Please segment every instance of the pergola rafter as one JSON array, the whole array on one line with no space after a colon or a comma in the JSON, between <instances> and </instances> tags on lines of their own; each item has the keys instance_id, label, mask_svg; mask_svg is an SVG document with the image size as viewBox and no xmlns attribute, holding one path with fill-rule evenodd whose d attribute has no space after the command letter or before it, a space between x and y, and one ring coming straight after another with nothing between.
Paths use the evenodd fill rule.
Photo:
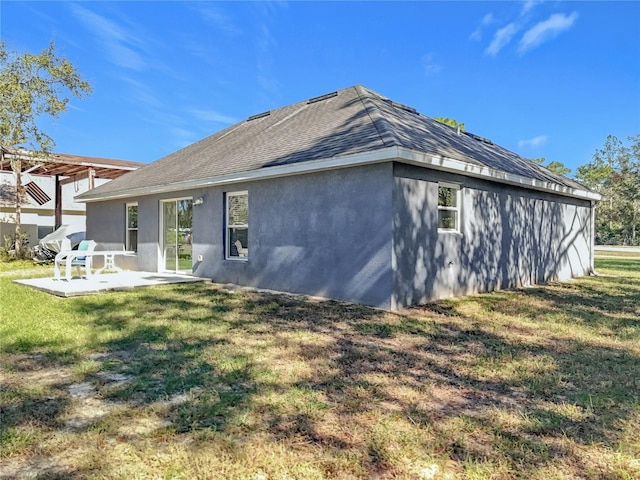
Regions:
<instances>
[{"instance_id":1,"label":"pergola rafter","mask_svg":"<svg viewBox=\"0 0 640 480\"><path fill-rule=\"evenodd\" d=\"M22 149L11 149L4 147L0 147L0 172L14 172L12 164L16 160L20 160L21 173L29 173L29 175L54 177L56 182L55 195L55 227L58 228L62 222L62 200L61 187L66 184L85 179L89 179L89 189L94 188L94 179L114 179L139 168L143 163L127 161L75 155L54 153L46 154L39 154Z\"/></svg>"}]
</instances>

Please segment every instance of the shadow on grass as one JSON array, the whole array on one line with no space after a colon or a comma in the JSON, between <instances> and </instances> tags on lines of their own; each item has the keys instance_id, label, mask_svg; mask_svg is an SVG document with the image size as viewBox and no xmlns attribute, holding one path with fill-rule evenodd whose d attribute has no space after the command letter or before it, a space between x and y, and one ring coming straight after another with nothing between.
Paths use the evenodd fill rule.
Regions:
<instances>
[{"instance_id":1,"label":"shadow on grass","mask_svg":"<svg viewBox=\"0 0 640 480\"><path fill-rule=\"evenodd\" d=\"M335 372L329 376L316 375L293 386L323 392L333 411L346 419L383 404L394 406L413 422L435 429L440 451L459 461L485 462L500 457L516 472L525 477L542 466L573 456L573 450L558 444L557 439L566 437L582 445L603 445L612 449L618 448L620 427L639 407L640 364L638 355L627 349L602 346L595 342L567 337L541 338L531 331L529 341L521 337L495 333L492 326L451 310L444 304L435 304L408 313L415 316L386 317L374 311L351 306L343 315L344 306L330 302L317 305L278 306L278 296L262 296L251 301L251 312L264 312L251 320L254 325L269 325L267 331L273 336L294 331L331 333L334 342L331 348L319 351L303 344L296 355L312 362L320 354L335 358ZM541 297L553 304L546 310L535 309L536 317L542 322L546 315L560 312L579 324L588 318L590 326L609 325L625 320L607 301L606 295L586 288L582 295L574 290L550 294L544 289L530 289L518 294L533 299ZM319 435L312 421L294 414L276 414L271 423L274 434L280 439L284 434L321 447L353 444L336 437ZM462 435L439 426L444 420L459 416L469 425L491 432L493 439L491 445L474 440L474 434ZM447 390L447 396L422 405L398 395L393 387L408 388L418 392L431 385ZM525 419L518 427L497 425L485 417L493 409L499 409ZM382 449L377 449L367 467L379 469L388 464L382 457ZM586 312L582 305L590 302L611 310L611 314ZM391 385L368 380L381 375L393 380ZM501 310L502 300L489 305L488 312ZM512 292L500 296L513 304L517 299ZM562 413L567 403L579 412ZM626 324L637 335L638 323ZM402 341L412 337L413 344L410 348ZM619 302L613 302L626 312L627 307ZM486 297L476 297L481 305Z\"/></svg>"},{"instance_id":2,"label":"shadow on grass","mask_svg":"<svg viewBox=\"0 0 640 480\"><path fill-rule=\"evenodd\" d=\"M105 400L127 404L133 411L152 406L167 419L176 434L211 432L247 438L269 435L275 443L310 446L325 458L322 467L326 475L338 474L330 459L346 451L357 465L352 471L393 477L398 467L398 432L373 435L380 422L406 422L414 447L430 456L444 456L463 468L468 464L494 463L505 464L514 477L527 478L541 468L555 464L570 477L582 460L567 443L638 455L639 442L621 446L623 425L639 410L640 357L625 341L638 336L637 309L638 281L610 277L598 283L589 282L478 296L469 299L481 308L483 319L465 313L461 302L441 302L395 314L333 301L314 301L283 295L244 293L229 294L208 283L148 289L142 293L95 297L74 303L96 330L91 345L101 356L99 372L89 372L84 379L98 384L98 392ZM16 400L1 406L9 428L17 427L38 404L26 392L15 391ZM544 323L561 314L568 330L579 329L582 335L559 334ZM56 420L68 405L61 403L49 413L48 429L60 428ZM120 382L101 381L97 373L119 373L128 380ZM607 327L609 335L584 337L584 330ZM327 426L328 418L334 418L340 428ZM286 373L297 364L305 365L298 372ZM496 323L493 314L511 318ZM518 324L518 317L526 317L530 324Z\"/></svg>"}]
</instances>

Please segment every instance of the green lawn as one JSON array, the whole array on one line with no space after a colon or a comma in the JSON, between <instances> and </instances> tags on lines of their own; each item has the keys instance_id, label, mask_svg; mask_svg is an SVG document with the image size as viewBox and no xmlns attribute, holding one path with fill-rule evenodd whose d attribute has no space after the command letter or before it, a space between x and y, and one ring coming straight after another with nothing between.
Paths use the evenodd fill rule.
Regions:
<instances>
[{"instance_id":1,"label":"green lawn","mask_svg":"<svg viewBox=\"0 0 640 480\"><path fill-rule=\"evenodd\" d=\"M87 297L61 299L14 284L12 279L50 273L26 263L15 270L0 263L0 478L83 479L429 479L640 479L640 258L597 258L598 276L542 287L448 300L394 314L353 305L266 294L228 291L208 283L159 287Z\"/></svg>"},{"instance_id":2,"label":"green lawn","mask_svg":"<svg viewBox=\"0 0 640 480\"><path fill-rule=\"evenodd\" d=\"M596 257L609 257L632 258L640 259L640 253L637 253L640 247L637 246L633 247L616 247L616 250L607 250L602 248L596 247L595 252Z\"/></svg>"}]
</instances>

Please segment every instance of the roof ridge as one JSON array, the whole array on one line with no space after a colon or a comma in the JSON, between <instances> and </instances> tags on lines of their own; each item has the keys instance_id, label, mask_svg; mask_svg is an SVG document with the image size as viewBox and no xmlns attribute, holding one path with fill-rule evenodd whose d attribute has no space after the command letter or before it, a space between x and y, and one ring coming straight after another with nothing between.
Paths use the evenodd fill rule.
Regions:
<instances>
[{"instance_id":1,"label":"roof ridge","mask_svg":"<svg viewBox=\"0 0 640 480\"><path fill-rule=\"evenodd\" d=\"M399 103L359 83L347 87L270 110L268 115L255 115L217 132L124 176L120 179L100 186L89 194L81 194L82 201L126 195L131 191L169 191L168 184L209 185L212 179L224 178L228 181L242 181L248 172L265 172L268 168L300 165L301 171L310 166L301 164L320 160L334 162L330 168L340 168L343 159L353 155L391 155L386 161L395 161L401 148L424 155L429 159L438 158L460 162L472 169L487 168L510 175L518 175L536 182L543 181L575 189L578 184L572 180L555 175L542 167L533 164L520 155L476 135L466 134L420 113L416 109Z\"/></svg>"},{"instance_id":2,"label":"roof ridge","mask_svg":"<svg viewBox=\"0 0 640 480\"><path fill-rule=\"evenodd\" d=\"M374 94L381 98L382 96L362 85L357 85L353 87L355 90L382 142L385 147L394 146L399 146L400 142L396 131L387 119L382 113L373 98Z\"/></svg>"}]
</instances>

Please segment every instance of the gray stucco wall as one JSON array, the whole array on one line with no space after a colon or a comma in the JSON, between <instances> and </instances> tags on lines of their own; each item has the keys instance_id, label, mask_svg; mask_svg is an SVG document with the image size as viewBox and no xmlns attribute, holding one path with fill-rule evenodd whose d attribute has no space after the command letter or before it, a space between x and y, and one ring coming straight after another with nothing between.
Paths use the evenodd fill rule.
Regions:
<instances>
[{"instance_id":1,"label":"gray stucco wall","mask_svg":"<svg viewBox=\"0 0 640 480\"><path fill-rule=\"evenodd\" d=\"M392 307L397 308L447 297L541 283L554 279L562 279L588 274L590 270L591 241L590 202L578 200L447 173L396 164L394 170L393 214L394 232L393 256L394 272L394 288ZM437 232L437 204L438 180L462 185L461 233Z\"/></svg>"},{"instance_id":2,"label":"gray stucco wall","mask_svg":"<svg viewBox=\"0 0 640 480\"><path fill-rule=\"evenodd\" d=\"M540 283L555 279L564 279L589 273L592 235L589 202L437 171L388 162L380 164L193 190L176 194L153 195L130 199L91 203L87 205L87 233L104 249L122 249L125 241L125 204L134 201L138 202L138 256L127 258L125 267L156 272L159 268L159 208L161 200L190 197L203 199L203 204L193 206L193 274L215 281L352 301L384 308L398 308L446 297ZM248 260L226 260L225 255L224 192L249 191ZM462 185L461 228L460 233L439 233L437 227L437 181L456 183Z\"/></svg>"},{"instance_id":3,"label":"gray stucco wall","mask_svg":"<svg viewBox=\"0 0 640 480\"><path fill-rule=\"evenodd\" d=\"M200 209L208 212L207 221L202 224L202 229L194 230L194 254L203 254L203 261L196 265L195 273L218 281L353 301L390 309L390 295L392 282L391 255L392 236L391 227L392 183L392 165L387 164L325 172L234 185L207 190L203 205L194 208L194 220ZM249 195L249 261L224 259L224 215L223 204L224 192L247 190Z\"/></svg>"},{"instance_id":4,"label":"gray stucco wall","mask_svg":"<svg viewBox=\"0 0 640 480\"><path fill-rule=\"evenodd\" d=\"M98 244L95 249L104 250L123 250L125 246L126 204L137 203L138 207L138 250L137 255L128 257L120 257L116 260L118 265L128 269L155 272L159 271L160 249L159 241L160 209L160 201L178 198L197 198L203 195L201 189L171 194L144 196L140 197L87 203L87 238L95 239ZM211 221L202 217L202 212L194 207L193 216L194 224Z\"/></svg>"},{"instance_id":5,"label":"gray stucco wall","mask_svg":"<svg viewBox=\"0 0 640 480\"><path fill-rule=\"evenodd\" d=\"M150 271L158 271L159 249L159 202L164 199L190 196L203 199L203 203L193 207L193 274L222 283L230 283L352 301L384 308L391 308L392 270L391 264L392 232L391 214L393 185L391 163L352 168L202 189L176 194L156 195L88 204L88 235L100 242L102 248L122 248L125 240L125 203L138 201L138 247L137 264L129 267ZM247 261L225 259L224 242L224 194L238 191L249 191L249 257Z\"/></svg>"},{"instance_id":6,"label":"gray stucco wall","mask_svg":"<svg viewBox=\"0 0 640 480\"><path fill-rule=\"evenodd\" d=\"M124 250L125 237L124 226L126 222L126 210L123 202L117 201L109 201L105 202L88 203L86 207L87 218L86 219L86 238L97 241L96 250ZM136 269L138 268L136 259L128 257L117 258L117 265L124 268ZM102 265L102 259L99 257L95 257L93 266L98 267Z\"/></svg>"}]
</instances>

